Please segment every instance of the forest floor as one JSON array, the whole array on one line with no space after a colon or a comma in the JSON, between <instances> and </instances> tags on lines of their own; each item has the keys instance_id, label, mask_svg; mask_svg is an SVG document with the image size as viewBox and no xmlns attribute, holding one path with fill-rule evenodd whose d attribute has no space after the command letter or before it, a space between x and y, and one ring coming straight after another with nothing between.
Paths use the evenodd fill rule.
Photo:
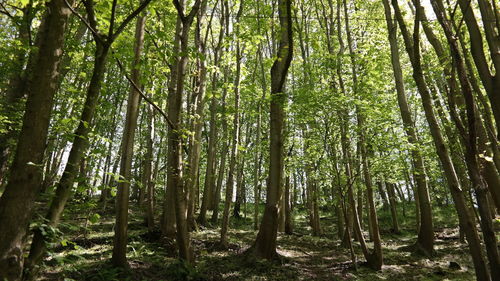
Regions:
<instances>
[{"instance_id":1,"label":"forest floor","mask_svg":"<svg viewBox=\"0 0 500 281\"><path fill-rule=\"evenodd\" d=\"M403 230L401 234L395 234L390 231L390 214L382 210L379 214L383 243L384 265L382 271L374 271L363 265L364 258L357 244L354 245L358 262L357 271L352 265L348 249L341 247L336 235L335 221L329 212L322 212L321 221L325 235L318 237L311 236L303 211L295 211L294 235L278 234L278 252L283 258L278 262L259 261L250 263L243 259L241 253L252 244L257 234L250 219L253 207L249 207L248 218L235 219L231 217L231 229L229 233L230 246L228 250L221 250L217 243L220 233L220 228L205 228L192 233L191 237L197 261L195 269L176 261L175 244L159 237L160 231L147 232L141 210L133 205L130 213L128 257L131 267L126 271L114 268L109 264L113 241L114 212L109 208L99 216L93 211L98 209L97 204L85 205L66 211L65 223L60 226L61 232L54 241L54 246L45 261L40 280L298 280L475 280L474 271L466 245L459 242L457 229L453 227L456 223L452 207L434 208L436 236L436 254L431 258L425 258L404 250L403 247L412 244L416 238L412 220L413 214L407 210L407 216L401 224ZM450 262L456 262L461 268L450 267ZM82 210L87 210L86 215L82 216Z\"/></svg>"}]
</instances>

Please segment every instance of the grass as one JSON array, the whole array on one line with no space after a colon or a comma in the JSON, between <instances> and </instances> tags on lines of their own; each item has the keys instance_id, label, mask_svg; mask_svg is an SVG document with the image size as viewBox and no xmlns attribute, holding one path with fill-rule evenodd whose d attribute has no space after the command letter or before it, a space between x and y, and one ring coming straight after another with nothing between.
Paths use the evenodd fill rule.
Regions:
<instances>
[{"instance_id":1,"label":"grass","mask_svg":"<svg viewBox=\"0 0 500 281\"><path fill-rule=\"evenodd\" d=\"M384 266L381 271L374 271L362 265L363 257L358 245L355 243L356 256L360 264L356 272L353 268L348 250L341 247L336 235L336 223L334 214L326 209L321 212L321 223L326 235L319 237L309 236L310 230L307 224L304 210L296 210L294 217L295 235L278 234L278 251L284 259L277 262L261 261L249 263L240 255L255 239L257 232L253 230L252 214L254 208L249 205L247 217L239 219L232 218L228 236L230 245L229 250L221 250L216 246L220 235L220 228L204 228L191 234L192 242L197 262L195 267L187 266L176 259L175 246L160 237L158 230L152 233L147 232L141 210L131 203L129 230L128 257L131 269L123 270L112 267L110 262L113 239L114 212L110 209L102 213L100 219L90 222L86 219L81 219L81 209L74 204L68 211L60 232L64 233L54 241L49 254L44 263L40 280L213 280L424 280L474 280L474 272L466 245L459 243L453 207L433 208L436 233L436 255L431 259L423 258L401 250L403 246L409 245L416 240L414 212L414 206L406 205L406 217L399 217L402 233L397 235L390 232L391 222L389 210L379 210L379 218L383 242ZM449 261L455 261L462 267L458 270L449 268ZM88 210L84 213L91 215L96 212ZM403 213L400 205L399 213Z\"/></svg>"}]
</instances>

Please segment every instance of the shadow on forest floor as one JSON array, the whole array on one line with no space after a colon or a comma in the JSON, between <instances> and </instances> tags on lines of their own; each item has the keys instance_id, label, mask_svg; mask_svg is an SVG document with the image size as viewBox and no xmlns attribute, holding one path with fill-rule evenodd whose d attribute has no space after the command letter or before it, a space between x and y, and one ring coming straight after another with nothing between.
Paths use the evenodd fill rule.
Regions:
<instances>
[{"instance_id":1,"label":"shadow on forest floor","mask_svg":"<svg viewBox=\"0 0 500 281\"><path fill-rule=\"evenodd\" d=\"M260 261L248 263L241 255L253 242L257 234L250 219L231 219L231 228L229 232L229 249L223 250L218 245L220 228L204 228L192 233L192 244L197 260L196 269L179 264L176 259L175 243L162 239L159 230L147 232L140 210L133 208L130 213L128 256L130 268L123 270L112 267L109 262L113 243L113 210L104 213L98 222L87 225L83 236L81 222L65 220L80 227L66 232L53 247L46 259L41 280L288 280L474 280L474 271L465 245L459 243L456 229L441 225L436 232L436 255L431 258L423 258L402 250L403 246L412 244L416 238L410 225L402 225L402 234L397 235L385 230L390 228L384 225L384 213L381 211L381 220L384 257L384 265L382 271L374 271L362 265L364 260L358 245L354 243L358 264L356 271L353 267L348 249L341 247L336 235L335 221L325 214L321 222L326 235L317 238L306 234L310 232L303 215L296 215L295 224L295 235L278 235L278 252L283 258L278 262ZM450 261L460 265L459 269L449 268ZM188 275L192 279L183 279L180 275Z\"/></svg>"}]
</instances>

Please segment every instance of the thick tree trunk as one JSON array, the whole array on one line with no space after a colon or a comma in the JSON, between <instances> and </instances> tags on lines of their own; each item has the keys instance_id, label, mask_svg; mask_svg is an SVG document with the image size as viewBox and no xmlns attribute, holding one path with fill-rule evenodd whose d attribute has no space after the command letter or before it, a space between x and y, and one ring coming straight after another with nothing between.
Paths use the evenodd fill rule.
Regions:
<instances>
[{"instance_id":1,"label":"thick tree trunk","mask_svg":"<svg viewBox=\"0 0 500 281\"><path fill-rule=\"evenodd\" d=\"M255 242L248 252L254 255L258 258L272 259L277 256L276 248L277 244L278 210L278 205L283 186L284 162L284 140L283 136L286 98L283 87L293 55L293 41L291 4L291 0L280 0L278 3L280 23L280 39L277 57L271 69L271 93L270 116L270 155L269 178L266 200L266 204L261 225Z\"/></svg>"},{"instance_id":2,"label":"thick tree trunk","mask_svg":"<svg viewBox=\"0 0 500 281\"><path fill-rule=\"evenodd\" d=\"M53 101L56 90L64 40L64 36L70 11L62 0L53 0L46 3L46 13L43 19L43 28L39 32L40 41L36 60L28 71L33 74L28 81L26 92L28 96L22 125L14 158L10 169L10 173L7 184L0 200L0 268L0 279L16 280L20 278L23 267L23 240L31 218L35 200L39 192L42 177L40 168L42 164Z\"/></svg>"},{"instance_id":3,"label":"thick tree trunk","mask_svg":"<svg viewBox=\"0 0 500 281\"><path fill-rule=\"evenodd\" d=\"M92 78L88 88L86 98L78 127L75 131L75 135L66 166L57 186L55 195L51 202L46 218L49 222L51 226L57 226L58 224L66 203L70 196L72 188L79 171L79 166L82 160L84 154L88 146L88 135L93 117L96 108L102 80L104 75L107 55L110 47L97 44ZM45 251L45 244L44 237L36 230L31 247L30 254L27 265L31 268L39 263Z\"/></svg>"},{"instance_id":4,"label":"thick tree trunk","mask_svg":"<svg viewBox=\"0 0 500 281\"><path fill-rule=\"evenodd\" d=\"M163 211L161 221L161 229L162 235L170 239L174 239L176 232L175 200L175 194L173 186L169 182L171 170L167 160L167 182L165 187ZM168 92L169 100L176 95L176 85L179 73L177 65L179 64L180 43L181 40L179 35L182 31L182 22L180 17L177 16L175 37L173 45L174 61L172 67L171 65L170 79L168 87ZM173 117L177 117L169 113L168 117L173 124L180 123L170 119ZM167 151L170 151L170 132L169 134L167 147ZM169 128L169 132L174 130L173 128ZM170 102L168 111L170 111ZM167 155L168 160L171 157Z\"/></svg>"},{"instance_id":5,"label":"thick tree trunk","mask_svg":"<svg viewBox=\"0 0 500 281\"><path fill-rule=\"evenodd\" d=\"M18 127L22 121L18 117L24 108L24 104L21 103L23 95L26 94L26 83L29 73L25 70L31 70L29 64L32 60L32 53L28 51L31 46L30 37L32 21L35 15L32 5L32 1L29 1L26 7L22 8L22 17L17 23L17 39L21 44L20 48L16 51L15 58L12 62L12 73L8 81L8 86L5 97L0 106L0 115L7 118L10 123L4 122L6 131L0 134L0 188L5 184L6 174L8 167L9 159L12 153L14 146L13 142L17 136L19 128ZM40 30L44 29L42 24Z\"/></svg>"}]
</instances>

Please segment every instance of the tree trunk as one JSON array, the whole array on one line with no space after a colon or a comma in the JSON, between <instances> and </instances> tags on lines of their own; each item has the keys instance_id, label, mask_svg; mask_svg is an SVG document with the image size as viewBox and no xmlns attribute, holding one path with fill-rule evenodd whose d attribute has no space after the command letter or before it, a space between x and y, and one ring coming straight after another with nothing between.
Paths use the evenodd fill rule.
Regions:
<instances>
[{"instance_id":1,"label":"tree trunk","mask_svg":"<svg viewBox=\"0 0 500 281\"><path fill-rule=\"evenodd\" d=\"M282 191L284 167L284 150L283 146L284 140L283 136L286 98L283 87L293 55L293 41L291 4L291 0L278 0L280 24L280 39L277 57L271 69L271 93L270 116L270 155L269 180L266 198L266 204L262 221L256 240L252 247L247 251L259 258L271 259L276 258L277 231L278 207L279 199Z\"/></svg>"},{"instance_id":2,"label":"tree trunk","mask_svg":"<svg viewBox=\"0 0 500 281\"><path fill-rule=\"evenodd\" d=\"M241 61L242 57L240 42L236 37L236 69L234 87L234 95L235 93L234 102L235 102L234 107L233 130L232 135L232 144L231 149L228 175L226 181L225 203L224 204L223 217L221 231L220 243L225 247L228 245L227 237L227 233L229 225L229 215L234 189L234 177L238 155L239 135L240 131L239 127L240 123L239 119L240 115L239 111L240 97ZM243 1L241 1L236 17L236 36L239 36L239 20L243 11Z\"/></svg>"},{"instance_id":3,"label":"tree trunk","mask_svg":"<svg viewBox=\"0 0 500 281\"><path fill-rule=\"evenodd\" d=\"M415 25L414 37L412 41L403 19L399 6L396 0L392 0L392 4L394 8L396 17L404 39L405 46L413 68L413 77L416 83L422 102L426 117L436 149L438 155L443 168L447 183L453 198L459 219L461 225L464 229L475 268L477 280L490 280L490 276L483 256L481 242L476 228L474 219L469 212L456 174L455 169L450 157L447 146L445 143L435 115L430 94L423 75L420 61L419 38L419 24Z\"/></svg>"},{"instance_id":4,"label":"tree trunk","mask_svg":"<svg viewBox=\"0 0 500 281\"><path fill-rule=\"evenodd\" d=\"M32 5L32 1L29 1L27 5L22 10L22 18L17 22L17 40L22 43L19 49L14 56L12 73L8 81L5 98L0 107L0 115L7 118L11 124L5 122L6 132L0 134L0 188L5 184L6 174L8 167L9 159L12 153L14 147L13 142L17 136L19 128L18 127L22 121L19 117L25 105L20 102L26 93L26 86L29 73L24 70L26 65L26 70L30 70L30 63L33 59L33 54L27 50L31 47L31 29L32 21L35 15ZM43 23L39 28L43 30Z\"/></svg>"},{"instance_id":5,"label":"tree trunk","mask_svg":"<svg viewBox=\"0 0 500 281\"><path fill-rule=\"evenodd\" d=\"M490 64L483 47L485 46L480 28L477 22L474 14L474 10L471 6L471 2L466 0L459 0L458 3L462 12L469 34L471 47L470 47L472 56L481 81L488 96L496 123L497 134L500 134L500 55L500 42L498 41L499 31L495 24L495 12L499 12L493 9L488 1L482 0L478 1L483 23L482 27L486 36L487 45L490 53L491 63L496 71L494 75L490 70Z\"/></svg>"},{"instance_id":6,"label":"tree trunk","mask_svg":"<svg viewBox=\"0 0 500 281\"><path fill-rule=\"evenodd\" d=\"M284 202L284 206L285 210L284 211L285 215L284 232L289 235L293 234L293 220L292 215L290 198L291 194L290 189L290 176L289 174L286 178L285 187Z\"/></svg>"},{"instance_id":7,"label":"tree trunk","mask_svg":"<svg viewBox=\"0 0 500 281\"><path fill-rule=\"evenodd\" d=\"M207 151L207 161L205 174L205 178L202 202L198 219L199 223L204 226L207 224L206 217L207 211L214 201L215 184L216 176L215 178L216 164L216 148L218 132L217 124L216 120L217 116L217 108L218 102L215 94L211 96L210 109L209 141ZM219 59L222 54L220 52L225 31L224 30L225 25L223 24L224 16L221 16L221 22L219 32L219 36L217 45L214 51L214 65L219 66ZM218 77L217 72L214 72L212 76L212 91L214 94L217 90L218 82ZM221 9L223 14L225 9Z\"/></svg>"},{"instance_id":8,"label":"tree trunk","mask_svg":"<svg viewBox=\"0 0 500 281\"><path fill-rule=\"evenodd\" d=\"M184 15L184 1L174 0L178 16L178 23L180 20L180 32L176 33L176 42L179 42L179 53L176 54L176 63L173 67L176 69L175 82L175 91L169 91L168 100L168 117L174 126L168 132L167 184L167 189L172 190L174 196L174 200L176 224L176 240L179 252L179 258L189 263L194 263L194 258L190 243L190 238L187 221L188 201L188 192L183 182L182 173L183 165L182 153L181 118L186 69L189 58L189 33L192 23L202 4L202 0L197 0L193 5L188 15Z\"/></svg>"},{"instance_id":9,"label":"tree trunk","mask_svg":"<svg viewBox=\"0 0 500 281\"><path fill-rule=\"evenodd\" d=\"M153 146L153 138L154 132L153 128L154 120L154 112L152 106L148 104L145 109L147 114L148 123L146 133L146 144L147 148L144 171L143 174L143 188L147 190L146 195L146 220L147 226L149 231L152 231L154 227L154 189L155 185L154 180L152 177ZM157 161L156 165L160 164Z\"/></svg>"},{"instance_id":10,"label":"tree trunk","mask_svg":"<svg viewBox=\"0 0 500 281\"><path fill-rule=\"evenodd\" d=\"M244 174L245 158L244 153L240 153L237 161L237 165L236 190L236 197L235 204L233 210L233 216L238 219L241 218L240 212L241 210L241 206L244 202L246 189L245 191ZM248 145L250 132L249 132L250 126L247 125L245 147L249 146ZM241 143L242 133L241 131L242 127L241 125L239 128L240 131L238 135L239 135L239 139L238 143Z\"/></svg>"},{"instance_id":11,"label":"tree trunk","mask_svg":"<svg viewBox=\"0 0 500 281\"><path fill-rule=\"evenodd\" d=\"M414 122L407 100L404 85L403 77L397 40L397 25L393 22L389 0L383 0L385 14L389 35L389 40L391 51L391 61L393 69L399 108L403 122L404 128L410 144L412 148L410 153L413 166L413 177L415 181L416 187L415 199L418 204L419 224L417 241L415 245L417 250L428 256L433 254L434 236L431 201L429 195L428 186L423 158L418 148L420 142L416 132Z\"/></svg>"},{"instance_id":12,"label":"tree trunk","mask_svg":"<svg viewBox=\"0 0 500 281\"><path fill-rule=\"evenodd\" d=\"M217 180L217 184L215 190L214 189L213 211L211 219L211 223L215 225L218 221L219 209L219 205L221 197L221 192L224 175L226 168L226 158L229 151L229 141L227 141L228 133L227 119L223 118L222 122L223 138L224 142L221 151L221 155L218 174ZM222 99L222 111L224 116L226 110L225 105L226 107L225 100L227 91L224 87ZM227 80L227 69L225 69L224 74L224 82L228 81Z\"/></svg>"},{"instance_id":13,"label":"tree trunk","mask_svg":"<svg viewBox=\"0 0 500 281\"><path fill-rule=\"evenodd\" d=\"M380 235L375 205L373 197L372 183L365 137L364 130L364 126L365 119L364 114L358 106L356 106L357 120L357 124L359 132L359 147L361 155L361 161L364 181L367 190L369 210L369 217L371 229L371 233L373 237L374 247L373 252L369 252L365 242L361 228L361 217L358 213L355 207L355 203L352 185L349 185L348 191L354 215L354 227L364 255L367 261L369 266L376 270L380 270L382 268L383 260ZM356 96L358 93L358 87L356 65L354 50L354 43L351 34L349 23L349 14L346 0L343 0L344 6L345 27L347 36L349 52L351 61L352 69L353 91Z\"/></svg>"},{"instance_id":14,"label":"tree trunk","mask_svg":"<svg viewBox=\"0 0 500 281\"><path fill-rule=\"evenodd\" d=\"M193 94L194 118L192 126L193 135L191 139L188 162L188 177L186 181L186 187L188 194L188 229L196 229L196 224L194 216L195 210L196 196L197 192L196 187L199 181L199 167L201 148L202 133L204 114L205 100L206 78L207 71L205 59L201 58L197 58L196 64L197 66L197 75L195 78L195 88L197 91ZM201 20L204 15L204 8L203 6L198 15L195 38L195 44L198 50L198 54L202 56L206 56L206 49L205 44L202 40L201 35Z\"/></svg>"},{"instance_id":15,"label":"tree trunk","mask_svg":"<svg viewBox=\"0 0 500 281\"><path fill-rule=\"evenodd\" d=\"M161 234L169 239L174 239L176 232L175 198L174 188L169 175L172 173L169 160L167 162L167 183L165 189L163 211L161 221ZM168 87L168 100L171 96L173 99L176 94L177 80L178 80L177 76L179 75L178 68L179 63L180 43L181 40L179 35L182 31L182 22L180 17L178 15L176 23L176 28L175 37L173 45L173 53L176 54L173 59L173 64L170 68L170 79ZM179 112L171 115L169 111L168 117L174 125L181 122L179 121L175 121L170 118L174 117L178 119ZM171 145L171 134L169 133L167 148L167 154L170 155ZM170 103L169 101L168 109L170 112ZM175 130L170 128L168 132ZM167 159L171 159L171 156L167 156ZM179 111L181 105L179 103Z\"/></svg>"},{"instance_id":16,"label":"tree trunk","mask_svg":"<svg viewBox=\"0 0 500 281\"><path fill-rule=\"evenodd\" d=\"M400 232L398 220L397 215L397 202L394 189L394 184L386 182L385 184L387 188L389 196L390 206L391 215L392 221L392 231L395 233L399 234Z\"/></svg>"},{"instance_id":17,"label":"tree trunk","mask_svg":"<svg viewBox=\"0 0 500 281\"><path fill-rule=\"evenodd\" d=\"M492 225L492 218L489 212L489 206L487 197L488 187L481 174L478 161L479 155L477 141L477 126L478 124L476 111L477 107L474 98L472 88L468 79L468 74L456 39L445 13L444 4L439 0L433 0L431 2L438 19L444 31L449 44L454 65L457 71L459 80L466 105L468 126L468 135L465 156L470 178L476 194L479 212L481 219L481 227L485 243L491 274L494 280L500 278L500 256L498 251L496 237ZM493 186L490 188L498 188L498 186Z\"/></svg>"},{"instance_id":18,"label":"tree trunk","mask_svg":"<svg viewBox=\"0 0 500 281\"><path fill-rule=\"evenodd\" d=\"M128 267L128 263L126 258L128 217L129 193L130 182L132 181L131 173L132 161L134 150L134 146L135 130L137 126L137 120L139 111L140 95L138 91L131 85L128 100L126 116L122 139L120 173L121 180L118 185L117 189L116 208L116 222L112 258L112 262L115 266L124 267ZM131 79L136 85L140 85L140 79L141 73L139 68L140 58L142 54L142 50L144 45L144 37L146 16L143 15L137 18L135 33L134 59L132 67L132 72ZM147 173L151 172L151 165L149 161ZM150 159L145 160L150 161Z\"/></svg>"},{"instance_id":19,"label":"tree trunk","mask_svg":"<svg viewBox=\"0 0 500 281\"><path fill-rule=\"evenodd\" d=\"M23 267L23 239L31 219L35 200L39 192L42 177L41 169L54 97L56 91L59 69L64 41L64 36L70 11L62 0L53 0L46 3L46 13L43 19L43 28L39 32L40 42L35 62L27 71L32 74L28 81L26 91L28 98L26 105L25 112L16 150L10 170L8 181L0 200L0 224L2 228L0 232L0 279L16 280L20 278Z\"/></svg>"}]
</instances>

